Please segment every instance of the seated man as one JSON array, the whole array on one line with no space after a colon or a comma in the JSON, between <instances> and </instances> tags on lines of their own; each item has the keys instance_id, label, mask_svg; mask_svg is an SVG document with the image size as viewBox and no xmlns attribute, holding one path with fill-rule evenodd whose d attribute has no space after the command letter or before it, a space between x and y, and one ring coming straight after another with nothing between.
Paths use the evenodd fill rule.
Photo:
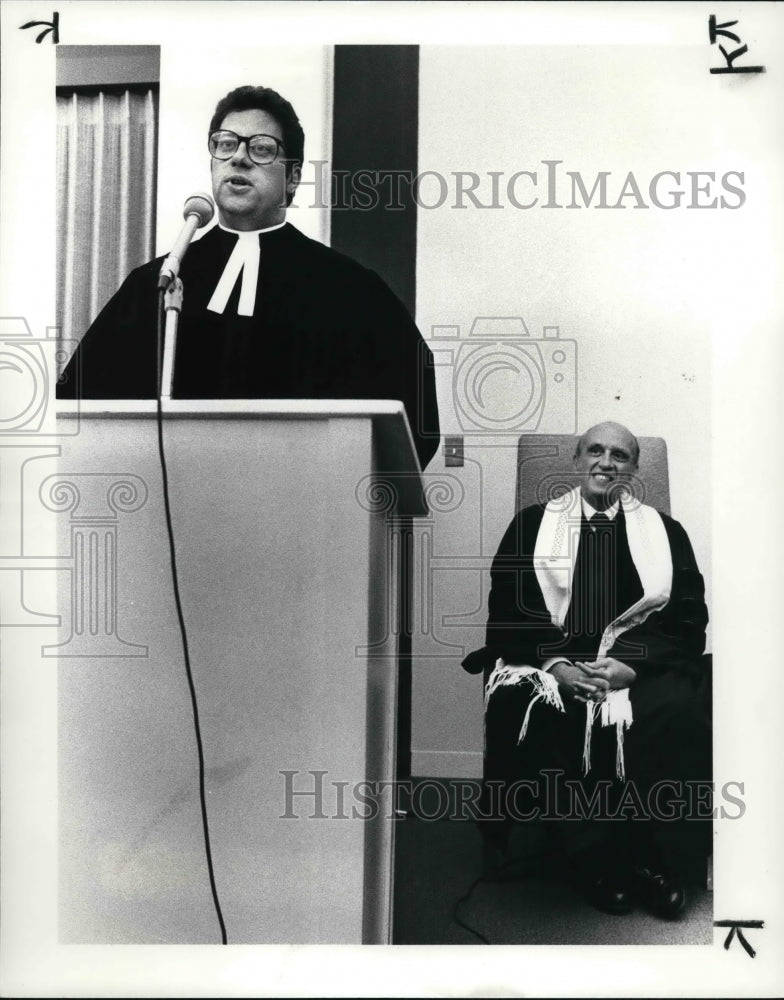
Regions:
<instances>
[{"instance_id":1,"label":"seated man","mask_svg":"<svg viewBox=\"0 0 784 1000\"><path fill-rule=\"evenodd\" d=\"M180 270L185 292L179 325L172 396L182 398L326 398L395 399L404 402L422 468L437 450L439 427L432 356L404 306L376 274L347 257L305 236L286 221L286 212L300 181L305 136L291 103L269 88L242 86L219 101L207 134L213 190L220 223L189 248ZM60 398L156 398L157 281L163 257L134 270L85 334L57 390Z\"/></svg>"},{"instance_id":2,"label":"seated man","mask_svg":"<svg viewBox=\"0 0 784 1000\"><path fill-rule=\"evenodd\" d=\"M513 817L529 814L533 791L541 818L553 820L591 903L608 912L629 913L635 897L659 916L678 917L685 907L684 879L710 848L710 828L695 788L707 786L711 775L709 676L703 656L707 618L703 583L687 534L678 522L635 499L633 478L640 458L637 440L624 426L604 422L579 437L573 462L581 484L565 496L519 511L508 528L493 563L486 647L468 656L463 665L470 672L486 671L485 835L494 845L505 847Z\"/></svg>"}]
</instances>

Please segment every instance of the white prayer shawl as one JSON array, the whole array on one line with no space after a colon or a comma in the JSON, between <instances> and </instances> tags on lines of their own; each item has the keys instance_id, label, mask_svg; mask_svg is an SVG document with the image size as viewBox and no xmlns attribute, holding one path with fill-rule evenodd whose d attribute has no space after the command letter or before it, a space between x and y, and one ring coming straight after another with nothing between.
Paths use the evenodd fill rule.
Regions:
<instances>
[{"instance_id":1,"label":"white prayer shawl","mask_svg":"<svg viewBox=\"0 0 784 1000\"><path fill-rule=\"evenodd\" d=\"M619 499L624 511L629 549L643 589L643 597L622 612L607 626L600 643L597 658L603 657L625 631L644 622L650 614L663 608L669 601L673 578L672 556L664 524L658 512L625 492ZM582 510L579 487L547 504L537 536L534 554L535 573L553 624L563 630L571 598L574 569L579 545ZM624 731L633 721L628 689L617 689L609 692L602 703L587 702L583 763L584 774L590 769L591 732L595 716L599 712L602 725L615 725L617 737L616 773L622 781L625 776L623 745ZM536 694L529 705L518 740L524 739L533 702L543 699L563 711L560 695L556 699L553 693L554 678L546 672L529 667L508 667L499 659L486 688L486 702L497 687L506 684L520 684L524 679L533 684Z\"/></svg>"}]
</instances>

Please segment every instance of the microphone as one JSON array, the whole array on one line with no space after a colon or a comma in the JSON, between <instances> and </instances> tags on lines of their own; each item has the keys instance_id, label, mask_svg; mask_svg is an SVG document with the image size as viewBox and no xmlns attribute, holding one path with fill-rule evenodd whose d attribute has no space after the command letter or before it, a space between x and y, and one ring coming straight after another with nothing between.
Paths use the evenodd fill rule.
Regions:
<instances>
[{"instance_id":1,"label":"microphone","mask_svg":"<svg viewBox=\"0 0 784 1000\"><path fill-rule=\"evenodd\" d=\"M183 215L185 222L172 249L162 265L158 281L158 289L166 289L178 275L181 262L197 229L206 225L212 220L214 213L214 207L212 199L209 195L199 193L188 198L184 204Z\"/></svg>"}]
</instances>

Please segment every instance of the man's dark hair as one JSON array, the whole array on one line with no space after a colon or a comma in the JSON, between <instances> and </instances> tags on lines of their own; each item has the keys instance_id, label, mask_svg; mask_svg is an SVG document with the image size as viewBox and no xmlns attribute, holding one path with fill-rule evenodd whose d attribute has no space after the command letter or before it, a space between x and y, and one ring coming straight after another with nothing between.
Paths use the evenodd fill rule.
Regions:
<instances>
[{"instance_id":1,"label":"man's dark hair","mask_svg":"<svg viewBox=\"0 0 784 1000\"><path fill-rule=\"evenodd\" d=\"M278 122L282 132L282 139L286 155L286 169L289 176L293 167L302 165L304 154L304 132L294 109L288 101L275 91L268 87L246 85L235 89L223 98L217 105L209 126L210 134L220 128L227 115L235 111L258 110L266 112Z\"/></svg>"}]
</instances>

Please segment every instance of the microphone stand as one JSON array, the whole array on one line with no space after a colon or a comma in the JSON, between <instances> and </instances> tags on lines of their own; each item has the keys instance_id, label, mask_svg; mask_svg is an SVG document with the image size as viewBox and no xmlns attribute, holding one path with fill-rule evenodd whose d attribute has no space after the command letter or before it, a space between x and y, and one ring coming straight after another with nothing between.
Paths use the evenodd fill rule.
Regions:
<instances>
[{"instance_id":1,"label":"microphone stand","mask_svg":"<svg viewBox=\"0 0 784 1000\"><path fill-rule=\"evenodd\" d=\"M175 277L169 284L164 294L164 307L166 316L161 384L161 398L169 400L172 393L178 318L182 308L183 296L183 283L179 277Z\"/></svg>"}]
</instances>

